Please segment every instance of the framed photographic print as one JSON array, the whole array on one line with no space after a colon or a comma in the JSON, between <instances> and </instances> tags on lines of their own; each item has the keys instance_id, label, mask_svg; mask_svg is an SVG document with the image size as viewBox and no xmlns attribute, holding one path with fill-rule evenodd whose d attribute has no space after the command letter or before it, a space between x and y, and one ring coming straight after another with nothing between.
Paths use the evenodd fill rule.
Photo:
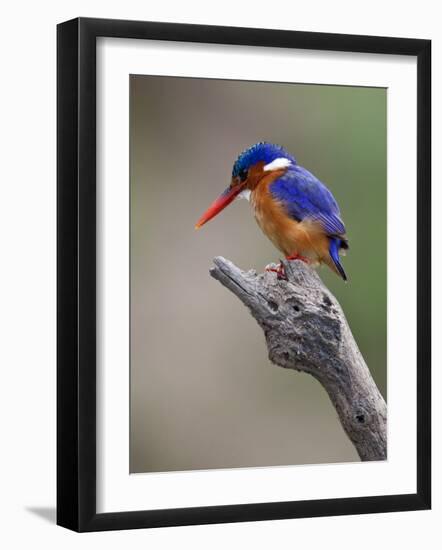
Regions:
<instances>
[{"instance_id":1,"label":"framed photographic print","mask_svg":"<svg viewBox=\"0 0 442 550\"><path fill-rule=\"evenodd\" d=\"M426 40L80 18L58 25L58 424L57 523L76 532L427 509L431 504L430 386L430 42Z\"/></svg>"}]
</instances>

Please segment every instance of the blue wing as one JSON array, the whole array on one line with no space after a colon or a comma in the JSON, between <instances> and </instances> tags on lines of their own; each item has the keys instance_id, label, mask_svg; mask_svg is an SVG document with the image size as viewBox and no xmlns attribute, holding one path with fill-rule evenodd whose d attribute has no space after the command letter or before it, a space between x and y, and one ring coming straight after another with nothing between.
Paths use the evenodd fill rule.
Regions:
<instances>
[{"instance_id":1,"label":"blue wing","mask_svg":"<svg viewBox=\"0 0 442 550\"><path fill-rule=\"evenodd\" d=\"M312 174L305 169L298 165L291 165L286 173L276 180L270 186L270 192L275 199L283 203L291 217L299 221L307 219L318 221L322 226L327 235L344 235L346 230L344 224L341 219L339 208L332 194L325 185Z\"/></svg>"}]
</instances>

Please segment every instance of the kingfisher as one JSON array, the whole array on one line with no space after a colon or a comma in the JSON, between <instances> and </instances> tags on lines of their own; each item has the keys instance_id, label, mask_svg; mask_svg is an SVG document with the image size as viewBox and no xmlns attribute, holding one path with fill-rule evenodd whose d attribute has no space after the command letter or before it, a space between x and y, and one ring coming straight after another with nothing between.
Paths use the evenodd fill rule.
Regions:
<instances>
[{"instance_id":1,"label":"kingfisher","mask_svg":"<svg viewBox=\"0 0 442 550\"><path fill-rule=\"evenodd\" d=\"M301 260L313 266L325 264L346 282L347 278L340 257L348 247L346 231L337 202L329 189L313 174L298 164L294 156L281 146L266 142L260 142L247 149L240 154L233 166L231 182L227 188L209 207L194 226L198 229L214 217L237 198L246 198L251 204L256 221L263 232L284 255L287 260ZM267 266L267 270L276 271L278 278L285 278L282 262L277 269Z\"/></svg>"}]
</instances>

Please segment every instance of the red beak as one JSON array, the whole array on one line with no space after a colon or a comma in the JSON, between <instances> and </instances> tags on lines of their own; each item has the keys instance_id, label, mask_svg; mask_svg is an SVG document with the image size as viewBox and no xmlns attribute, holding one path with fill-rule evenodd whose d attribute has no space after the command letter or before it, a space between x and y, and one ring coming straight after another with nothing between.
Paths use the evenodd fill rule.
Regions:
<instances>
[{"instance_id":1,"label":"red beak","mask_svg":"<svg viewBox=\"0 0 442 550\"><path fill-rule=\"evenodd\" d=\"M237 196L244 188L244 184L241 184L234 187L228 187L209 207L201 217L195 225L195 229L198 229L214 217L233 201Z\"/></svg>"}]
</instances>

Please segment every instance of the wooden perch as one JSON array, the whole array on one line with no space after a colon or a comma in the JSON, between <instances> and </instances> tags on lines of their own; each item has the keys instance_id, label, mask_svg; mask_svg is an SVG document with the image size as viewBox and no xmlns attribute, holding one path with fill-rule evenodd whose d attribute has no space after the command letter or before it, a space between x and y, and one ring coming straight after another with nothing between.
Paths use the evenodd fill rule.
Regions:
<instances>
[{"instance_id":1,"label":"wooden perch","mask_svg":"<svg viewBox=\"0 0 442 550\"><path fill-rule=\"evenodd\" d=\"M216 257L210 274L239 298L248 308L265 333L270 360L277 365L311 374L320 382L327 392L338 414L341 424L363 461L387 459L387 411L386 404L375 383L354 339L339 303L324 285L316 272L302 261L283 261L287 280L278 280L275 273L269 272L258 274L253 270L245 273L231 262L221 257Z\"/></svg>"}]
</instances>

